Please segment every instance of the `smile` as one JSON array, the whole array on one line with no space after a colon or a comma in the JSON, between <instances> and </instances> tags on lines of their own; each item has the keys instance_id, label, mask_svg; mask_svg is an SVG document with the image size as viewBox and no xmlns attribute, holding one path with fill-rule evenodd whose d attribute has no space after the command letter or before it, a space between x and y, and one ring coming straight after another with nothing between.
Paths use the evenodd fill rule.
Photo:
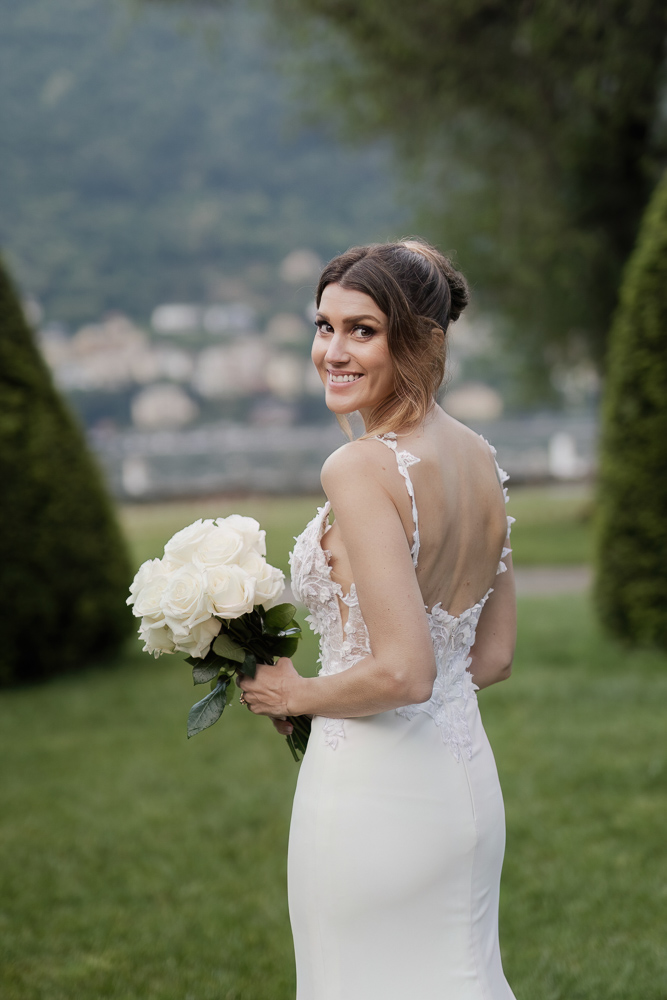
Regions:
<instances>
[{"instance_id":1,"label":"smile","mask_svg":"<svg viewBox=\"0 0 667 1000\"><path fill-rule=\"evenodd\" d=\"M344 373L338 374L328 370L328 378L330 383L337 384L341 384L355 382L364 376L360 373Z\"/></svg>"}]
</instances>

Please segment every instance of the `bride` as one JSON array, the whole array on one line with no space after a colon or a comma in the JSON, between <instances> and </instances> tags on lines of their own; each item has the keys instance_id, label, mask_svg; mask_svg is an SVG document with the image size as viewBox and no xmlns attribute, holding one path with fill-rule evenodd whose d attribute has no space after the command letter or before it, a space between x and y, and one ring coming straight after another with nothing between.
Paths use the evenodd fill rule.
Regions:
<instances>
[{"instance_id":1,"label":"bride","mask_svg":"<svg viewBox=\"0 0 667 1000\"><path fill-rule=\"evenodd\" d=\"M504 847L504 809L495 763L479 714L475 691L509 677L515 642L515 597L502 484L504 479L488 443L441 410L435 399L444 375L447 330L468 302L466 281L445 257L421 239L351 249L327 264L319 283L312 359L324 383L327 406L345 423L347 413L360 411L366 434L335 451L323 465L322 482L328 501L297 540L291 558L293 592L310 610L311 627L320 634L321 668L318 677L300 677L287 657L241 681L242 697L253 713L270 716L281 733L291 731L285 716L312 714L314 723L296 789L289 843L289 900L297 967L297 1000L513 1000L503 973L498 942L498 895Z\"/></svg>"}]
</instances>

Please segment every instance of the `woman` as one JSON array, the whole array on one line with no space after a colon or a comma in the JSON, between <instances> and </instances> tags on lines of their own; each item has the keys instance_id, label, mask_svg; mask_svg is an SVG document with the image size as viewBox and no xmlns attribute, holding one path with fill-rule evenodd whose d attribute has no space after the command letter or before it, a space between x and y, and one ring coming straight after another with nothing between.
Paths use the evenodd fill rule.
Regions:
<instances>
[{"instance_id":1,"label":"woman","mask_svg":"<svg viewBox=\"0 0 667 1000\"><path fill-rule=\"evenodd\" d=\"M333 452L322 469L322 484L329 500L297 540L291 559L294 594L310 608L312 628L320 634L322 668L318 677L301 678L288 658L259 668L255 679L242 678L243 699L253 713L269 715L280 732L289 732L288 715L312 714L313 727L295 795L289 846L289 897L297 967L297 1000L510 1000L513 996L502 972L497 929L499 883L504 847L504 810L494 759L479 716L475 691L509 676L515 641L515 602L501 474L488 443L439 408L435 398L444 374L446 331L467 303L466 282L447 259L423 241L355 248L333 260L323 271L317 293L318 312L312 358L325 386L327 406L343 421L354 410L363 416L366 434Z\"/></svg>"}]
</instances>

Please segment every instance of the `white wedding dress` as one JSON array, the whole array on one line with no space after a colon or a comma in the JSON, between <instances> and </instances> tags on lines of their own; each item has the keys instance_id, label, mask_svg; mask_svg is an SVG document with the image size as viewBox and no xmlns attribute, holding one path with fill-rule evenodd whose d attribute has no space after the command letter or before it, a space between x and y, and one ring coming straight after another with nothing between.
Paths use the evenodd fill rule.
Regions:
<instances>
[{"instance_id":1,"label":"white wedding dress","mask_svg":"<svg viewBox=\"0 0 667 1000\"><path fill-rule=\"evenodd\" d=\"M498 899L505 835L503 802L493 754L481 722L473 681L467 669L476 627L490 590L481 601L456 618L436 605L428 615L438 672L431 701L366 717L338 720L316 717L299 776L291 822L288 865L289 901L297 968L297 1000L514 1000L503 973L498 940ZM290 560L294 596L309 607L311 627L320 635L322 675L345 670L371 651L354 586L346 597L331 576L326 554L320 545L331 507L327 502L298 538ZM420 460L398 448L394 434L378 438L393 450L412 501L414 525L413 562L416 567L419 553L418 513L408 467ZM349 608L349 618L342 629L338 598Z\"/></svg>"}]
</instances>

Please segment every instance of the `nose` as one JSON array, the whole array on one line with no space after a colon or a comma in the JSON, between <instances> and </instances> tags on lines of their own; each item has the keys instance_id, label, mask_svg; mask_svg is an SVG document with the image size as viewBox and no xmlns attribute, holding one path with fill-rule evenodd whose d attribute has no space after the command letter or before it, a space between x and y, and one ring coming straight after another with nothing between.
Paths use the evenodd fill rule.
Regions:
<instances>
[{"instance_id":1,"label":"nose","mask_svg":"<svg viewBox=\"0 0 667 1000\"><path fill-rule=\"evenodd\" d=\"M333 365L345 363L349 360L349 355L347 339L342 332L335 332L330 339L325 356L325 362Z\"/></svg>"}]
</instances>

